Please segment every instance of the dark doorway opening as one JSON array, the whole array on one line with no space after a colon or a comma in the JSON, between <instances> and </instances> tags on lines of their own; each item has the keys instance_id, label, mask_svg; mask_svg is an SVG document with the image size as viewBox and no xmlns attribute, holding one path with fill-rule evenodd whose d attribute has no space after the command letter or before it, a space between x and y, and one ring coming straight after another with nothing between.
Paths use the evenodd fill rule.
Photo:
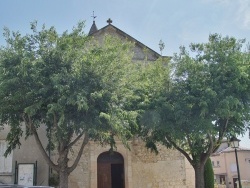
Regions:
<instances>
[{"instance_id":1,"label":"dark doorway opening","mask_svg":"<svg viewBox=\"0 0 250 188\"><path fill-rule=\"evenodd\" d=\"M123 188L125 187L124 176L124 160L122 156L122 155L117 152L111 152L113 153L107 152L103 152L105 153L100 154L97 160L97 167L98 173L97 171L98 184L98 188Z\"/></svg>"},{"instance_id":2,"label":"dark doorway opening","mask_svg":"<svg viewBox=\"0 0 250 188\"><path fill-rule=\"evenodd\" d=\"M233 178L233 180L234 188L237 188L237 183L236 183L238 180L238 178Z\"/></svg>"},{"instance_id":3,"label":"dark doorway opening","mask_svg":"<svg viewBox=\"0 0 250 188\"><path fill-rule=\"evenodd\" d=\"M226 183L225 180L225 175L220 175L220 184L225 184Z\"/></svg>"},{"instance_id":4,"label":"dark doorway opening","mask_svg":"<svg viewBox=\"0 0 250 188\"><path fill-rule=\"evenodd\" d=\"M124 181L123 178L124 174L123 169L123 164L111 164L111 176L112 184L112 188L123 188Z\"/></svg>"}]
</instances>

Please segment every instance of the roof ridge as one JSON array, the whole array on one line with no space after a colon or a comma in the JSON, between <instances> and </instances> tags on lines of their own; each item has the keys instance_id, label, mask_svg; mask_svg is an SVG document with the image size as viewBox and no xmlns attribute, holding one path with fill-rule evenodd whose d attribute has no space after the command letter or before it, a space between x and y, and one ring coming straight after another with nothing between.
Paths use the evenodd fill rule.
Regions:
<instances>
[{"instance_id":1,"label":"roof ridge","mask_svg":"<svg viewBox=\"0 0 250 188\"><path fill-rule=\"evenodd\" d=\"M139 44L144 46L155 53L160 57L166 57L164 56L160 55L160 54L151 48L141 42L125 32L117 27L110 23L109 24L96 31L92 33L90 34L92 34L101 30L103 30L108 27L111 26L118 30L119 32L123 33L129 37L134 40ZM167 57L169 56L165 56Z\"/></svg>"},{"instance_id":2,"label":"roof ridge","mask_svg":"<svg viewBox=\"0 0 250 188\"><path fill-rule=\"evenodd\" d=\"M214 153L214 154L218 154L226 152L233 152L234 150L234 148L233 148L229 146L230 147L228 147L224 149L219 152ZM238 149L237 147L237 151L250 151L250 148L242 147L240 145Z\"/></svg>"}]
</instances>

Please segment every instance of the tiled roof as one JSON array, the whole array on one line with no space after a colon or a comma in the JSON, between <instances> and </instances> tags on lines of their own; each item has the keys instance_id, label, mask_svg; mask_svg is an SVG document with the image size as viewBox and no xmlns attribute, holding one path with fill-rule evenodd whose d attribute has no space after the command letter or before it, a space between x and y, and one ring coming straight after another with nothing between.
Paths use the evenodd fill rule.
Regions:
<instances>
[{"instance_id":1,"label":"tiled roof","mask_svg":"<svg viewBox=\"0 0 250 188\"><path fill-rule=\"evenodd\" d=\"M213 153L216 155L217 154L230 152L234 152L234 148L230 147L227 147L227 148L219 152ZM250 148L241 147L241 146L238 148L237 149L238 153L240 151L250 151Z\"/></svg>"},{"instance_id":2,"label":"tiled roof","mask_svg":"<svg viewBox=\"0 0 250 188\"><path fill-rule=\"evenodd\" d=\"M117 32L118 33L122 36L124 36L126 38L130 39L130 40L135 42L137 44L143 48L147 48L148 49L155 54L156 57L160 57L161 55L144 44L134 38L128 34L118 28L111 24L109 24L104 27L91 33L91 35L94 35L98 33L106 30L106 29L111 27L115 29ZM164 55L163 57L165 57Z\"/></svg>"}]
</instances>

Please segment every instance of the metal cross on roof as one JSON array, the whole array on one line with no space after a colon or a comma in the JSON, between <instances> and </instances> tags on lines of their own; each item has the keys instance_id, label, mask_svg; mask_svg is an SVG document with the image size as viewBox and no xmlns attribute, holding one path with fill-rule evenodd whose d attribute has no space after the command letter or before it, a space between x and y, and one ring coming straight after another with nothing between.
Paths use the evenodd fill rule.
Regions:
<instances>
[{"instance_id":1,"label":"metal cross on roof","mask_svg":"<svg viewBox=\"0 0 250 188\"><path fill-rule=\"evenodd\" d=\"M108 24L110 25L112 22L113 21L109 18L107 21Z\"/></svg>"},{"instance_id":2,"label":"metal cross on roof","mask_svg":"<svg viewBox=\"0 0 250 188\"><path fill-rule=\"evenodd\" d=\"M94 11L93 10L93 15L90 17L93 17L93 20L94 22L96 17L98 17L94 15Z\"/></svg>"}]
</instances>

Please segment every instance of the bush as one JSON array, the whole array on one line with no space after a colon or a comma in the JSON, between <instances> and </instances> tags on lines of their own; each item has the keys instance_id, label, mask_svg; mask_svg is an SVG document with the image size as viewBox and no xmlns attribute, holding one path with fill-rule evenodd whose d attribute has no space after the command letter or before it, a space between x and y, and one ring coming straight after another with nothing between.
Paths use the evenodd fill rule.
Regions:
<instances>
[{"instance_id":1,"label":"bush","mask_svg":"<svg viewBox=\"0 0 250 188\"><path fill-rule=\"evenodd\" d=\"M210 157L206 162L205 165L204 174L205 188L214 188L214 174L212 164Z\"/></svg>"},{"instance_id":2,"label":"bush","mask_svg":"<svg viewBox=\"0 0 250 188\"><path fill-rule=\"evenodd\" d=\"M59 184L59 175L58 174L54 172L55 173L52 173L50 178L49 179L49 186L58 186Z\"/></svg>"}]
</instances>

